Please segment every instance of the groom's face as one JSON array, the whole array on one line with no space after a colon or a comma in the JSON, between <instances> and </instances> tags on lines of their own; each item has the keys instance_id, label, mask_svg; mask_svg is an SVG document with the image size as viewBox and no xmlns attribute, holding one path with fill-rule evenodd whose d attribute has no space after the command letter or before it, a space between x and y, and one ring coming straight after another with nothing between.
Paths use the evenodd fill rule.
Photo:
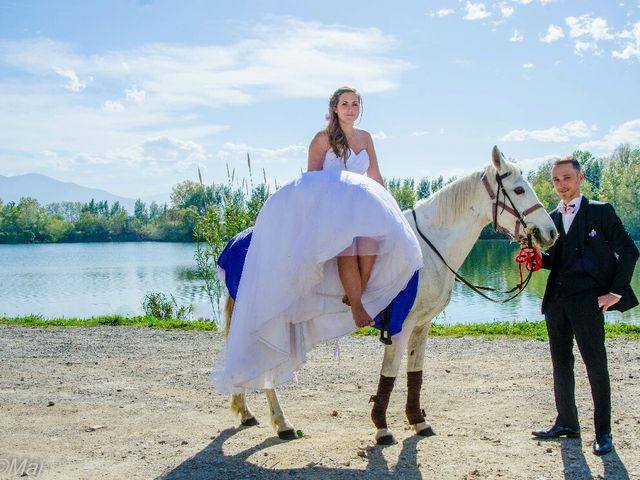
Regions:
<instances>
[{"instance_id":1,"label":"groom's face","mask_svg":"<svg viewBox=\"0 0 640 480\"><path fill-rule=\"evenodd\" d=\"M583 173L578 171L571 163L556 164L552 169L552 180L554 188L559 197L565 202L568 202L579 195L580 195L580 185L584 178Z\"/></svg>"}]
</instances>

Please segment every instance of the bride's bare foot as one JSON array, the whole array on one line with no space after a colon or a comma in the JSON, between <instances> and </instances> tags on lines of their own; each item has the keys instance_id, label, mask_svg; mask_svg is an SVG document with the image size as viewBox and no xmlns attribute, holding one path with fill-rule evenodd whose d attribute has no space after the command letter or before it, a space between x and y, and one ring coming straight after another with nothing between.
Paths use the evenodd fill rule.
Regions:
<instances>
[{"instance_id":1,"label":"bride's bare foot","mask_svg":"<svg viewBox=\"0 0 640 480\"><path fill-rule=\"evenodd\" d=\"M369 326L373 326L375 323L371 316L368 314L362 305L356 306L352 306L352 315L355 323L358 328L366 327Z\"/></svg>"},{"instance_id":2,"label":"bride's bare foot","mask_svg":"<svg viewBox=\"0 0 640 480\"><path fill-rule=\"evenodd\" d=\"M350 300L349 300L347 295L345 294L342 299L342 303L348 306L351 306L351 304Z\"/></svg>"}]
</instances>

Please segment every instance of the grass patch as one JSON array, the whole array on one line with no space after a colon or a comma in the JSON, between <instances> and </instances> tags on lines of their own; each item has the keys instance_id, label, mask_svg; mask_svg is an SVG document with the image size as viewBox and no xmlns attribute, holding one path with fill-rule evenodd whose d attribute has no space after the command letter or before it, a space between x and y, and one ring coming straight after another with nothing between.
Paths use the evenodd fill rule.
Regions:
<instances>
[{"instance_id":1,"label":"grass patch","mask_svg":"<svg viewBox=\"0 0 640 480\"><path fill-rule=\"evenodd\" d=\"M431 323L429 336L454 336L458 337L467 336L498 337L524 338L544 340L548 338L544 320L536 322L494 322L478 324L461 324L447 325ZM620 322L605 323L605 333L608 338L619 338L640 339L640 325L634 325ZM374 336L379 335L379 331L371 327L364 327L356 331L353 335L362 336Z\"/></svg>"},{"instance_id":2,"label":"grass patch","mask_svg":"<svg viewBox=\"0 0 640 480\"><path fill-rule=\"evenodd\" d=\"M217 326L214 322L197 320L196 321L168 319L162 320L149 316L137 316L129 317L117 315L91 317L86 319L70 318L60 318L46 319L41 316L35 315L9 318L4 317L0 317L0 324L37 327L85 327L108 326L132 326L139 327L158 328L168 330L174 329L187 330L208 330L217 331Z\"/></svg>"},{"instance_id":3,"label":"grass patch","mask_svg":"<svg viewBox=\"0 0 640 480\"><path fill-rule=\"evenodd\" d=\"M37 315L21 317L0 317L0 324L34 327L85 327L108 326L128 326L167 329L218 331L217 325L213 322L198 320L180 320L172 319L160 320L150 316L140 316L128 317L116 315L91 317L86 319L70 318L61 318L47 319ZM522 338L544 340L548 339L544 320L536 322L496 322L477 324L463 324L445 325L431 323L429 336L453 336L457 337L468 336ZM605 323L605 333L608 338L617 338L640 339L640 326L621 322ZM379 336L379 331L371 327L365 327L355 331L354 336Z\"/></svg>"}]
</instances>

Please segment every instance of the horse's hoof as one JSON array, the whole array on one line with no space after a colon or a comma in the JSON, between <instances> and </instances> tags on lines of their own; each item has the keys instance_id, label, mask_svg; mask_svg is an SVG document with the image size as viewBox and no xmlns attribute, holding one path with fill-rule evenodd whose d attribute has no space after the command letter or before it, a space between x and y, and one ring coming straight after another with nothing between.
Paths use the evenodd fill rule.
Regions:
<instances>
[{"instance_id":1,"label":"horse's hoof","mask_svg":"<svg viewBox=\"0 0 640 480\"><path fill-rule=\"evenodd\" d=\"M259 421L254 417L251 417L247 419L242 421L241 420L241 425L244 426L250 427L251 426L255 426L259 425Z\"/></svg>"},{"instance_id":2,"label":"horse's hoof","mask_svg":"<svg viewBox=\"0 0 640 480\"><path fill-rule=\"evenodd\" d=\"M296 433L295 430L291 429L292 430L286 430L279 432L278 433L278 437L283 440L293 440L297 438L298 438Z\"/></svg>"},{"instance_id":3,"label":"horse's hoof","mask_svg":"<svg viewBox=\"0 0 640 480\"><path fill-rule=\"evenodd\" d=\"M393 435L389 434L391 435L385 435L377 439L376 442L379 445L392 445L397 443L396 440Z\"/></svg>"},{"instance_id":4,"label":"horse's hoof","mask_svg":"<svg viewBox=\"0 0 640 480\"><path fill-rule=\"evenodd\" d=\"M433 427L428 427L424 429L423 429L418 432L417 431L417 435L425 437L428 437L436 435L435 431L431 428Z\"/></svg>"}]
</instances>

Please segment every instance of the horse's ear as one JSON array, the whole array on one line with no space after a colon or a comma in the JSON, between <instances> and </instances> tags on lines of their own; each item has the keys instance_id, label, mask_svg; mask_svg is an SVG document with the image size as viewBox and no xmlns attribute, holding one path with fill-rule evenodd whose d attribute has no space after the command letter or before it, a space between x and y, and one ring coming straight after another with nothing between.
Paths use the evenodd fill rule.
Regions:
<instances>
[{"instance_id":1,"label":"horse's ear","mask_svg":"<svg viewBox=\"0 0 640 480\"><path fill-rule=\"evenodd\" d=\"M500 172L504 169L505 164L504 163L505 161L504 156L497 146L494 146L492 152L492 162L497 171Z\"/></svg>"}]
</instances>

